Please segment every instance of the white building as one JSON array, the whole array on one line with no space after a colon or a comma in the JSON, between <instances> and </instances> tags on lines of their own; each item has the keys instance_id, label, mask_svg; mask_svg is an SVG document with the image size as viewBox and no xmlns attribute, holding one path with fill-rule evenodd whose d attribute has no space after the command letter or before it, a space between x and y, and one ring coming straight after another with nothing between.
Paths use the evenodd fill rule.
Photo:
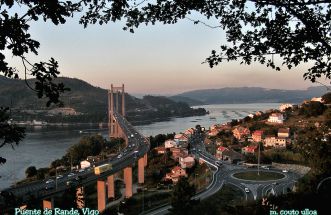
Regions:
<instances>
[{"instance_id":1,"label":"white building","mask_svg":"<svg viewBox=\"0 0 331 215\"><path fill-rule=\"evenodd\" d=\"M282 104L279 106L279 110L282 112L283 112L288 108L293 108L293 105L291 104Z\"/></svg>"},{"instance_id":2,"label":"white building","mask_svg":"<svg viewBox=\"0 0 331 215\"><path fill-rule=\"evenodd\" d=\"M273 113L269 116L268 121L268 122L273 123L282 124L284 120L283 117L284 116L280 113Z\"/></svg>"},{"instance_id":3,"label":"white building","mask_svg":"<svg viewBox=\"0 0 331 215\"><path fill-rule=\"evenodd\" d=\"M177 142L173 140L167 140L164 142L164 146L166 149L169 148L177 147Z\"/></svg>"},{"instance_id":4,"label":"white building","mask_svg":"<svg viewBox=\"0 0 331 215\"><path fill-rule=\"evenodd\" d=\"M187 157L179 157L179 161L181 168L190 168L194 166L195 162L194 157L190 156L185 156Z\"/></svg>"},{"instance_id":5,"label":"white building","mask_svg":"<svg viewBox=\"0 0 331 215\"><path fill-rule=\"evenodd\" d=\"M310 100L312 101L319 102L323 103L323 101L322 97L314 97Z\"/></svg>"},{"instance_id":6,"label":"white building","mask_svg":"<svg viewBox=\"0 0 331 215\"><path fill-rule=\"evenodd\" d=\"M265 139L264 146L267 147L284 148L286 148L286 138L271 136L267 136Z\"/></svg>"}]
</instances>

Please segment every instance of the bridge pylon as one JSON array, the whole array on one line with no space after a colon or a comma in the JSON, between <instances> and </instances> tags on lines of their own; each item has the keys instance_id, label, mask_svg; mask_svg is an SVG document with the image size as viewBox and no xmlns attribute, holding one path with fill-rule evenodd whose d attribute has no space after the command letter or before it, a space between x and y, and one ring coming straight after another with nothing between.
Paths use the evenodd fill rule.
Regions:
<instances>
[{"instance_id":1,"label":"bridge pylon","mask_svg":"<svg viewBox=\"0 0 331 215\"><path fill-rule=\"evenodd\" d=\"M108 92L108 115L109 123L108 121L109 131L109 137L112 138L124 138L124 135L122 130L118 123L117 123L113 113L117 112L123 116L125 116L125 96L124 85L123 83L121 87L114 87L111 83L111 88Z\"/></svg>"}]
</instances>

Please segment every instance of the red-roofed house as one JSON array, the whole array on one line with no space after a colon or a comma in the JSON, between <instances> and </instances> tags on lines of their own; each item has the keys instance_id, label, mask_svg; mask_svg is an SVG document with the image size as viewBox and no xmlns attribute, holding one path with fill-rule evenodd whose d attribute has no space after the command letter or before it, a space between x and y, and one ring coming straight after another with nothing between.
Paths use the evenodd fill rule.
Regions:
<instances>
[{"instance_id":1,"label":"red-roofed house","mask_svg":"<svg viewBox=\"0 0 331 215\"><path fill-rule=\"evenodd\" d=\"M167 173L165 177L165 180L172 180L172 182L177 183L180 177L187 177L187 175L185 169L182 168L178 166L177 166L173 168L170 173Z\"/></svg>"},{"instance_id":2,"label":"red-roofed house","mask_svg":"<svg viewBox=\"0 0 331 215\"><path fill-rule=\"evenodd\" d=\"M290 128L279 128L278 131L278 137L283 138L288 138L290 134Z\"/></svg>"},{"instance_id":3,"label":"red-roofed house","mask_svg":"<svg viewBox=\"0 0 331 215\"><path fill-rule=\"evenodd\" d=\"M222 160L222 156L225 150L226 151L230 150L226 147L221 146L217 148L216 153L216 157L217 159Z\"/></svg>"},{"instance_id":4,"label":"red-roofed house","mask_svg":"<svg viewBox=\"0 0 331 215\"><path fill-rule=\"evenodd\" d=\"M252 133L252 138L254 142L258 142L262 141L262 139L263 131L261 130L257 130Z\"/></svg>"},{"instance_id":5,"label":"red-roofed house","mask_svg":"<svg viewBox=\"0 0 331 215\"><path fill-rule=\"evenodd\" d=\"M249 145L251 146L247 146L243 148L242 149L242 153L246 154L251 153L256 153L258 149L258 145Z\"/></svg>"},{"instance_id":6,"label":"red-roofed house","mask_svg":"<svg viewBox=\"0 0 331 215\"><path fill-rule=\"evenodd\" d=\"M185 134L179 133L181 134L176 134L174 138L174 141L178 142L176 143L183 146L187 145L188 141L188 136Z\"/></svg>"},{"instance_id":7,"label":"red-roofed house","mask_svg":"<svg viewBox=\"0 0 331 215\"><path fill-rule=\"evenodd\" d=\"M240 140L246 137L250 134L250 130L249 129L242 126L240 126L236 127L236 128L232 130L234 137L238 139L239 140Z\"/></svg>"},{"instance_id":8,"label":"red-roofed house","mask_svg":"<svg viewBox=\"0 0 331 215\"><path fill-rule=\"evenodd\" d=\"M192 128L190 128L188 129L183 133L189 137L194 134L194 131L196 131Z\"/></svg>"}]
</instances>

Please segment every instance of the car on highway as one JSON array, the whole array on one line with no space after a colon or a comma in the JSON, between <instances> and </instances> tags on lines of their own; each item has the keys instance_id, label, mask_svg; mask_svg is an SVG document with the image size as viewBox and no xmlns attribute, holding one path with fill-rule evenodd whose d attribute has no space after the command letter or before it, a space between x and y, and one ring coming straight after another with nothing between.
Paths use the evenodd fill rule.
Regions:
<instances>
[{"instance_id":1,"label":"car on highway","mask_svg":"<svg viewBox=\"0 0 331 215\"><path fill-rule=\"evenodd\" d=\"M63 175L59 175L55 178L58 179L64 178L63 177Z\"/></svg>"},{"instance_id":2,"label":"car on highway","mask_svg":"<svg viewBox=\"0 0 331 215\"><path fill-rule=\"evenodd\" d=\"M48 179L46 182L46 184L53 183L55 181L52 179Z\"/></svg>"},{"instance_id":3,"label":"car on highway","mask_svg":"<svg viewBox=\"0 0 331 215\"><path fill-rule=\"evenodd\" d=\"M68 174L68 177L72 177L75 176L75 173L72 172Z\"/></svg>"},{"instance_id":4,"label":"car on highway","mask_svg":"<svg viewBox=\"0 0 331 215\"><path fill-rule=\"evenodd\" d=\"M250 192L248 188L246 186L244 189L246 193L249 193Z\"/></svg>"},{"instance_id":5,"label":"car on highway","mask_svg":"<svg viewBox=\"0 0 331 215\"><path fill-rule=\"evenodd\" d=\"M287 169L283 169L282 171L283 173L287 173L289 171Z\"/></svg>"},{"instance_id":6,"label":"car on highway","mask_svg":"<svg viewBox=\"0 0 331 215\"><path fill-rule=\"evenodd\" d=\"M78 185L78 181L76 180L70 180L66 182L66 186L72 186L70 185L77 186Z\"/></svg>"},{"instance_id":7,"label":"car on highway","mask_svg":"<svg viewBox=\"0 0 331 215\"><path fill-rule=\"evenodd\" d=\"M45 190L55 189L53 188L55 188L55 184L53 181L52 183L48 183L45 188Z\"/></svg>"},{"instance_id":8,"label":"car on highway","mask_svg":"<svg viewBox=\"0 0 331 215\"><path fill-rule=\"evenodd\" d=\"M120 154L116 157L119 159L123 156Z\"/></svg>"}]
</instances>

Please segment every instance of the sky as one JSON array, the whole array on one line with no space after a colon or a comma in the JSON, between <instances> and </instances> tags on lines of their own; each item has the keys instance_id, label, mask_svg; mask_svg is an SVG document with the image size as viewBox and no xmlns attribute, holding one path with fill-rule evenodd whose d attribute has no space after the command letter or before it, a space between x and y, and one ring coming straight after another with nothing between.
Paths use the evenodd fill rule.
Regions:
<instances>
[{"instance_id":1,"label":"sky","mask_svg":"<svg viewBox=\"0 0 331 215\"><path fill-rule=\"evenodd\" d=\"M119 85L124 83L128 92L135 94L152 94L171 95L191 90L202 89L213 89L225 87L238 87L249 86L282 89L304 89L310 86L318 86L308 81L304 81L302 75L308 66L302 66L288 71L285 67L279 72L257 63L248 66L239 64L239 62L223 63L219 66L212 69L206 64L201 64L210 54L212 49L218 50L221 44L226 43L225 35L222 29L212 29L202 25L194 25L190 20L182 20L174 25L166 25L158 24L154 26L141 26L134 34L122 30L123 23L112 23L105 25L90 25L85 29L79 24L77 15L74 19L69 19L65 25L55 26L49 22L39 22L32 24L30 31L32 37L41 43L38 56L31 55L27 56L31 62L45 61L51 57L55 58L59 63L62 76L82 79L95 86L110 88L110 84ZM21 65L15 59L11 59L12 64ZM7 53L7 57L12 55Z\"/></svg>"}]
</instances>

